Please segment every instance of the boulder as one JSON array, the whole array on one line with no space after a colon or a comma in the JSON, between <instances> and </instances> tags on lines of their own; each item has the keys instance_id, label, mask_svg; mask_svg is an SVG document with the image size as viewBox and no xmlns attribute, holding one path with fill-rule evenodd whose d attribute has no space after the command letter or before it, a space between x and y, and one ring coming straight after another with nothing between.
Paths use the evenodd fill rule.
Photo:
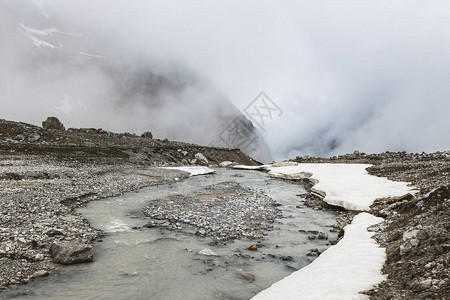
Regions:
<instances>
[{"instance_id":1,"label":"boulder","mask_svg":"<svg viewBox=\"0 0 450 300\"><path fill-rule=\"evenodd\" d=\"M256 244L251 245L248 249L248 250L253 251L257 251L258 247Z\"/></svg>"},{"instance_id":2,"label":"boulder","mask_svg":"<svg viewBox=\"0 0 450 300\"><path fill-rule=\"evenodd\" d=\"M207 158L201 153L197 153L196 155L195 153L195 159L197 159L197 161L201 163L208 164L209 162Z\"/></svg>"},{"instance_id":3,"label":"boulder","mask_svg":"<svg viewBox=\"0 0 450 300\"><path fill-rule=\"evenodd\" d=\"M49 117L44 121L42 123L42 127L45 129L61 130L63 131L65 130L65 126L60 122L58 118L54 117Z\"/></svg>"},{"instance_id":4,"label":"boulder","mask_svg":"<svg viewBox=\"0 0 450 300\"><path fill-rule=\"evenodd\" d=\"M35 272L34 272L31 277L34 278L44 277L49 275L49 272L45 270L39 270Z\"/></svg>"},{"instance_id":5,"label":"boulder","mask_svg":"<svg viewBox=\"0 0 450 300\"><path fill-rule=\"evenodd\" d=\"M419 292L427 289L431 287L432 283L432 281L431 279L427 279L419 281L417 279L413 281L411 285L411 290L414 292Z\"/></svg>"},{"instance_id":6,"label":"boulder","mask_svg":"<svg viewBox=\"0 0 450 300\"><path fill-rule=\"evenodd\" d=\"M419 242L419 240L418 235L420 231L414 228L413 228L404 232L402 239L402 243L400 246L400 255L402 256L406 254L412 250L414 248L418 246Z\"/></svg>"},{"instance_id":7,"label":"boulder","mask_svg":"<svg viewBox=\"0 0 450 300\"><path fill-rule=\"evenodd\" d=\"M152 139L153 137L152 133L149 131L147 131L143 133L142 132L141 137L145 138Z\"/></svg>"},{"instance_id":8,"label":"boulder","mask_svg":"<svg viewBox=\"0 0 450 300\"><path fill-rule=\"evenodd\" d=\"M234 164L235 164L234 162L230 161L224 161L220 163L219 166L222 167L229 167L233 165Z\"/></svg>"},{"instance_id":9,"label":"boulder","mask_svg":"<svg viewBox=\"0 0 450 300\"><path fill-rule=\"evenodd\" d=\"M240 273L236 274L237 278L244 280L248 282L254 282L255 278L255 276L253 274L245 272Z\"/></svg>"},{"instance_id":10,"label":"boulder","mask_svg":"<svg viewBox=\"0 0 450 300\"><path fill-rule=\"evenodd\" d=\"M53 262L60 264L67 265L86 262L92 262L94 253L92 246L78 241L61 242L57 241L52 243L49 249L53 259Z\"/></svg>"},{"instance_id":11,"label":"boulder","mask_svg":"<svg viewBox=\"0 0 450 300\"><path fill-rule=\"evenodd\" d=\"M211 250L211 249L206 248L198 252L199 255L212 256L216 256L218 255Z\"/></svg>"}]
</instances>

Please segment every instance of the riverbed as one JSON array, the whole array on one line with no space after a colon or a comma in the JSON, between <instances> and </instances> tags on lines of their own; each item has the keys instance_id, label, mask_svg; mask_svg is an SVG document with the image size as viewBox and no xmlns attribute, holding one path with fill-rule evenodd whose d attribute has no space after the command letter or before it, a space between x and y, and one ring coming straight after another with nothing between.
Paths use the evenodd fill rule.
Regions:
<instances>
[{"instance_id":1,"label":"riverbed","mask_svg":"<svg viewBox=\"0 0 450 300\"><path fill-rule=\"evenodd\" d=\"M95 255L93 263L65 267L46 278L36 280L18 288L1 294L0 298L29 299L157 299L247 299L298 269L308 265L315 258L315 254L325 249L338 237L332 226L337 219L333 213L306 207L302 198L296 195L306 193L298 184L271 178L264 172L216 169L216 174L191 177L174 184L154 186L120 196L91 202L78 210L93 227L105 231L105 237L94 243ZM177 195L187 195L215 184L233 181L243 186L262 192L276 201L283 216L275 220L273 231L267 231L263 239L254 240L244 239L212 244L210 238L193 235L181 230L168 230L164 228L150 228L142 227L151 220L142 214L142 209L151 201ZM204 249L209 249L218 256L205 256L197 253ZM258 244L258 251L247 250L253 244Z\"/></svg>"}]
</instances>

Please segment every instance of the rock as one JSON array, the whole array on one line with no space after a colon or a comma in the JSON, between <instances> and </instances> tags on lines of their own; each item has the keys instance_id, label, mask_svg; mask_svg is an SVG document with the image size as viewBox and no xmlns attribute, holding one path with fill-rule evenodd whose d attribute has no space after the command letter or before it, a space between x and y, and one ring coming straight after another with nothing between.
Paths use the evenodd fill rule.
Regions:
<instances>
[{"instance_id":1,"label":"rock","mask_svg":"<svg viewBox=\"0 0 450 300\"><path fill-rule=\"evenodd\" d=\"M49 129L60 130L64 131L65 130L65 126L55 117L49 117L46 119L47 120L42 122L42 127L45 129Z\"/></svg>"},{"instance_id":2,"label":"rock","mask_svg":"<svg viewBox=\"0 0 450 300\"><path fill-rule=\"evenodd\" d=\"M419 280L414 280L411 285L411 290L414 292L419 292L427 289L431 287L432 283L432 280L430 279L425 279L427 280L417 281Z\"/></svg>"},{"instance_id":3,"label":"rock","mask_svg":"<svg viewBox=\"0 0 450 300\"><path fill-rule=\"evenodd\" d=\"M202 163L207 164L209 163L208 159L201 153L197 153L196 155L195 153L195 157L197 160L198 161Z\"/></svg>"},{"instance_id":4,"label":"rock","mask_svg":"<svg viewBox=\"0 0 450 300\"><path fill-rule=\"evenodd\" d=\"M241 272L243 273L239 273L235 276L238 278L249 282L254 282L255 278L255 276L253 274L245 272Z\"/></svg>"},{"instance_id":5,"label":"rock","mask_svg":"<svg viewBox=\"0 0 450 300\"><path fill-rule=\"evenodd\" d=\"M318 239L325 240L329 239L328 238L328 234L323 232L320 232L318 236Z\"/></svg>"},{"instance_id":6,"label":"rock","mask_svg":"<svg viewBox=\"0 0 450 300\"><path fill-rule=\"evenodd\" d=\"M219 166L222 167L229 167L236 163L234 163L230 161L224 161L220 163Z\"/></svg>"},{"instance_id":7,"label":"rock","mask_svg":"<svg viewBox=\"0 0 450 300\"><path fill-rule=\"evenodd\" d=\"M86 262L92 262L94 253L92 246L87 244L76 241L72 241L70 242L54 242L51 244L49 249L55 263L66 265L79 263Z\"/></svg>"},{"instance_id":8,"label":"rock","mask_svg":"<svg viewBox=\"0 0 450 300\"><path fill-rule=\"evenodd\" d=\"M248 249L248 250L253 251L257 251L258 248L256 244L251 245Z\"/></svg>"},{"instance_id":9,"label":"rock","mask_svg":"<svg viewBox=\"0 0 450 300\"><path fill-rule=\"evenodd\" d=\"M44 233L49 236L65 235L66 234L62 231L58 229L52 228L48 230Z\"/></svg>"},{"instance_id":10,"label":"rock","mask_svg":"<svg viewBox=\"0 0 450 300\"><path fill-rule=\"evenodd\" d=\"M39 141L41 137L42 136L36 133L31 133L25 132L22 134L20 134L15 137L15 140L20 142L33 143Z\"/></svg>"},{"instance_id":11,"label":"rock","mask_svg":"<svg viewBox=\"0 0 450 300\"><path fill-rule=\"evenodd\" d=\"M44 260L44 255L40 253L38 254L36 254L34 258L35 258L36 261L40 261Z\"/></svg>"},{"instance_id":12,"label":"rock","mask_svg":"<svg viewBox=\"0 0 450 300\"><path fill-rule=\"evenodd\" d=\"M406 231L405 231L403 235L402 241L403 241L401 245L400 246L400 255L402 256L408 253L409 252L419 244L419 240L417 236L418 236L419 230L415 229L410 229Z\"/></svg>"},{"instance_id":13,"label":"rock","mask_svg":"<svg viewBox=\"0 0 450 300\"><path fill-rule=\"evenodd\" d=\"M273 167L281 167L294 166L298 166L298 163L296 162L288 161L285 161L281 162L276 162L271 165Z\"/></svg>"},{"instance_id":14,"label":"rock","mask_svg":"<svg viewBox=\"0 0 450 300\"><path fill-rule=\"evenodd\" d=\"M48 276L49 274L49 272L45 270L40 270L38 271L37 271L32 274L32 278L36 278Z\"/></svg>"},{"instance_id":15,"label":"rock","mask_svg":"<svg viewBox=\"0 0 450 300\"><path fill-rule=\"evenodd\" d=\"M206 248L202 250L197 253L197 254L201 255L210 256L219 256L210 249Z\"/></svg>"},{"instance_id":16,"label":"rock","mask_svg":"<svg viewBox=\"0 0 450 300\"><path fill-rule=\"evenodd\" d=\"M151 132L149 131L147 131L143 133L142 132L141 137L151 139L153 139L153 136Z\"/></svg>"}]
</instances>

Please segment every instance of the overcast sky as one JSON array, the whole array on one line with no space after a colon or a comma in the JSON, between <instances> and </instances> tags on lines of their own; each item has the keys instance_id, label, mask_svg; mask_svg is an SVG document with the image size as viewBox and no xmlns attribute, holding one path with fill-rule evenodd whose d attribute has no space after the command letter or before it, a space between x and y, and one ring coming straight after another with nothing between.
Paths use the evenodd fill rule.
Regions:
<instances>
[{"instance_id":1,"label":"overcast sky","mask_svg":"<svg viewBox=\"0 0 450 300\"><path fill-rule=\"evenodd\" d=\"M65 19L82 23L86 29L93 28L105 37L116 40L125 54L129 48L137 49L159 61L179 60L207 78L221 90L238 108L243 109L263 90L284 112L280 117L266 123L264 135L276 159L305 154L330 155L358 150L372 152L407 150L413 152L445 150L450 148L450 4L450 1L365 1L359 0L331 1L229 1L185 0L181 1L43 0L35 2L48 12Z\"/></svg>"}]
</instances>

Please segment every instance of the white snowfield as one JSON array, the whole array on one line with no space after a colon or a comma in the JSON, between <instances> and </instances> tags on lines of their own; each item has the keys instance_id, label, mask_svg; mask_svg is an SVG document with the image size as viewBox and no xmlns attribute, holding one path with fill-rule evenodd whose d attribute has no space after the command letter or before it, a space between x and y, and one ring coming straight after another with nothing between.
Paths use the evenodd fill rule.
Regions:
<instances>
[{"instance_id":1,"label":"white snowfield","mask_svg":"<svg viewBox=\"0 0 450 300\"><path fill-rule=\"evenodd\" d=\"M370 175L365 168L372 166L367 164L338 164L318 163L316 164L298 164L298 166L276 167L270 167L269 172L270 176L279 178L290 179L298 179L307 177L318 183L313 187L313 191L323 195L325 194L324 201L331 205L340 206L350 210L369 210L370 206L377 198L401 196L408 193L413 193L417 191L403 182L394 182L387 179Z\"/></svg>"},{"instance_id":2,"label":"white snowfield","mask_svg":"<svg viewBox=\"0 0 450 300\"><path fill-rule=\"evenodd\" d=\"M319 300L332 299L368 299L367 295L359 294L360 291L369 290L374 285L383 281L384 277L380 272L385 260L385 249L379 247L371 237L373 233L367 231L367 227L379 223L384 219L366 213L361 213L354 217L353 222L344 228L345 234L342 240L328 249L309 265L295 272L253 297L254 300L293 300L298 299L304 300L315 299Z\"/></svg>"},{"instance_id":3,"label":"white snowfield","mask_svg":"<svg viewBox=\"0 0 450 300\"><path fill-rule=\"evenodd\" d=\"M190 173L190 176L193 176L202 175L215 173L215 171L214 170L207 167L201 166L188 166L184 167L164 167L167 169L174 169L184 171Z\"/></svg>"},{"instance_id":4,"label":"white snowfield","mask_svg":"<svg viewBox=\"0 0 450 300\"><path fill-rule=\"evenodd\" d=\"M374 234L367 231L368 226L376 224L384 220L368 213L363 212L354 217L353 222L344 228L345 232L343 239L328 249L309 265L293 273L255 296L254 300L287 300L300 299L304 300L313 299L369 299L366 295L359 293L370 289L384 280L381 270L385 260L385 249L379 247L371 237ZM368 210L373 201L378 198L393 196L400 196L416 190L402 182L393 182L387 179L369 175L365 169L371 165L363 164L300 164L291 166L269 167L269 173L272 177L292 179L310 178L315 184L313 188L315 192L324 196L324 202L353 210Z\"/></svg>"}]
</instances>

